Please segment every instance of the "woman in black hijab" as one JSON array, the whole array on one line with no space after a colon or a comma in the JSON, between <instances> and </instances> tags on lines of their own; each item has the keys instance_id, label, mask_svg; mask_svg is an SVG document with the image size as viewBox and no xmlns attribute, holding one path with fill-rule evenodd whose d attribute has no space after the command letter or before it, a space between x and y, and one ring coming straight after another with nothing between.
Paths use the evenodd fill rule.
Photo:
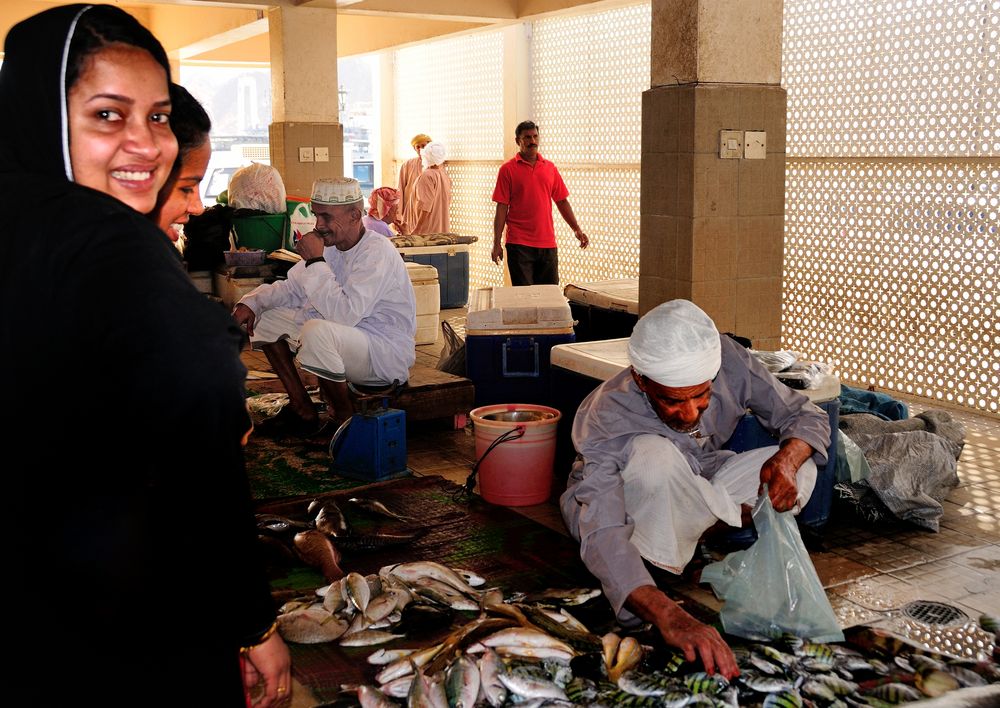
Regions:
<instances>
[{"instance_id":1,"label":"woman in black hijab","mask_svg":"<svg viewBox=\"0 0 1000 708\"><path fill-rule=\"evenodd\" d=\"M250 426L244 399L244 369L239 359L240 333L229 315L195 291L168 238L146 217L172 167L178 146L169 128L169 66L161 45L133 17L111 5L53 7L10 29L0 76L0 263L4 310L0 327L9 377L4 401L8 526L5 534L9 579L14 580L13 663L5 673L17 695L30 686L37 705L64 702L83 693L106 705L244 705L243 684L263 676L267 687L260 706L288 700L290 685L288 650L276 634L268 584L256 554L256 536L241 444ZM240 674L240 648L248 670Z\"/></svg>"}]
</instances>

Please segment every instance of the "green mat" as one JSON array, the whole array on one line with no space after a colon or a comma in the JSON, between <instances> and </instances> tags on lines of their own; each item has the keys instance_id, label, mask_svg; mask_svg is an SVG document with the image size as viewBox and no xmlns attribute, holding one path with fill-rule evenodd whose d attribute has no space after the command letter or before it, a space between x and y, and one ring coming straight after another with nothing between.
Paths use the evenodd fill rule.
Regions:
<instances>
[{"instance_id":1,"label":"green mat","mask_svg":"<svg viewBox=\"0 0 1000 708\"><path fill-rule=\"evenodd\" d=\"M350 489L367 483L362 481L342 477L333 473L330 468L331 462L328 450L329 441L275 440L260 436L252 436L245 450L246 467L253 499L268 499L298 495L313 494Z\"/></svg>"}]
</instances>

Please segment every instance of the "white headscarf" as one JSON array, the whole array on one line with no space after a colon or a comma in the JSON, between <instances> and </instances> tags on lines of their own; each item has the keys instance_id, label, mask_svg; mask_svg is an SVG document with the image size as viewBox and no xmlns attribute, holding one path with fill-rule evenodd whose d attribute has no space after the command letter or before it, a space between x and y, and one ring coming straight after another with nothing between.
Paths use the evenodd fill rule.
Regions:
<instances>
[{"instance_id":1,"label":"white headscarf","mask_svg":"<svg viewBox=\"0 0 1000 708\"><path fill-rule=\"evenodd\" d=\"M638 321L629 340L628 352L632 365L636 371L663 386L677 388L700 385L715 378L721 366L721 347L719 333L714 323L705 312L689 301L677 299L663 303L647 313Z\"/></svg>"},{"instance_id":2,"label":"white headscarf","mask_svg":"<svg viewBox=\"0 0 1000 708\"><path fill-rule=\"evenodd\" d=\"M424 148L421 154L422 160L422 164L425 169L434 166L442 164L446 159L446 153L444 145L438 142L430 142Z\"/></svg>"}]
</instances>

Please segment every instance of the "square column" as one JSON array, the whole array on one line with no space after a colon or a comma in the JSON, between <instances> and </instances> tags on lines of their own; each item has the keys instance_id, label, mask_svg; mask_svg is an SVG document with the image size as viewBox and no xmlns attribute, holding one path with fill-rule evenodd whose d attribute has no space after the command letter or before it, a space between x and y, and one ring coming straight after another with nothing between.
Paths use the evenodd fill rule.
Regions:
<instances>
[{"instance_id":1,"label":"square column","mask_svg":"<svg viewBox=\"0 0 1000 708\"><path fill-rule=\"evenodd\" d=\"M687 79L686 83L655 85L643 95L640 251L640 313L644 313L666 300L683 297L696 303L712 317L720 329L751 338L758 348L780 347L781 285L783 245L786 96L773 62L780 68L781 1L749 4L734 0L653 0L653 80L667 76ZM765 132L763 159L745 159L743 147L746 131ZM739 135L738 157L720 158L720 137L723 130ZM749 12L759 13L753 19L743 18L744 35L739 42L731 35L731 20ZM667 33L669 42L655 41ZM774 42L779 50L773 59Z\"/></svg>"}]
</instances>

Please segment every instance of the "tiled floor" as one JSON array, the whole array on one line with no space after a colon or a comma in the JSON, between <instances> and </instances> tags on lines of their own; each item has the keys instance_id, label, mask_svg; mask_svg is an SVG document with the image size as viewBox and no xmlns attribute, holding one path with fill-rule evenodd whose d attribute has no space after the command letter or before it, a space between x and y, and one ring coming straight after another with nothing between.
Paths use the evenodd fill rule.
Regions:
<instances>
[{"instance_id":1,"label":"tiled floor","mask_svg":"<svg viewBox=\"0 0 1000 708\"><path fill-rule=\"evenodd\" d=\"M903 607L914 600L937 601L955 607L974 621L982 612L1000 616L1000 420L953 410L949 411L966 426L966 444L959 462L960 485L947 499L939 533L932 533L907 524L875 528L855 519L849 510L838 508L821 535L818 548L811 549L811 557L842 626L863 623L883 627L936 648L967 655L989 651L991 638L972 624L959 621L950 626L930 625L908 618ZM408 463L415 474L439 475L463 483L476 459L471 427L456 432L444 426L412 426L408 433ZM554 502L516 510L558 531L566 532ZM673 593L715 608L720 605L705 587L678 583ZM417 363L436 365L442 344L440 337L437 344L418 347ZM911 416L929 407L925 402L903 398L911 405ZM248 355L251 368L268 368L265 360ZM458 310L442 312L442 319L465 314Z\"/></svg>"}]
</instances>

